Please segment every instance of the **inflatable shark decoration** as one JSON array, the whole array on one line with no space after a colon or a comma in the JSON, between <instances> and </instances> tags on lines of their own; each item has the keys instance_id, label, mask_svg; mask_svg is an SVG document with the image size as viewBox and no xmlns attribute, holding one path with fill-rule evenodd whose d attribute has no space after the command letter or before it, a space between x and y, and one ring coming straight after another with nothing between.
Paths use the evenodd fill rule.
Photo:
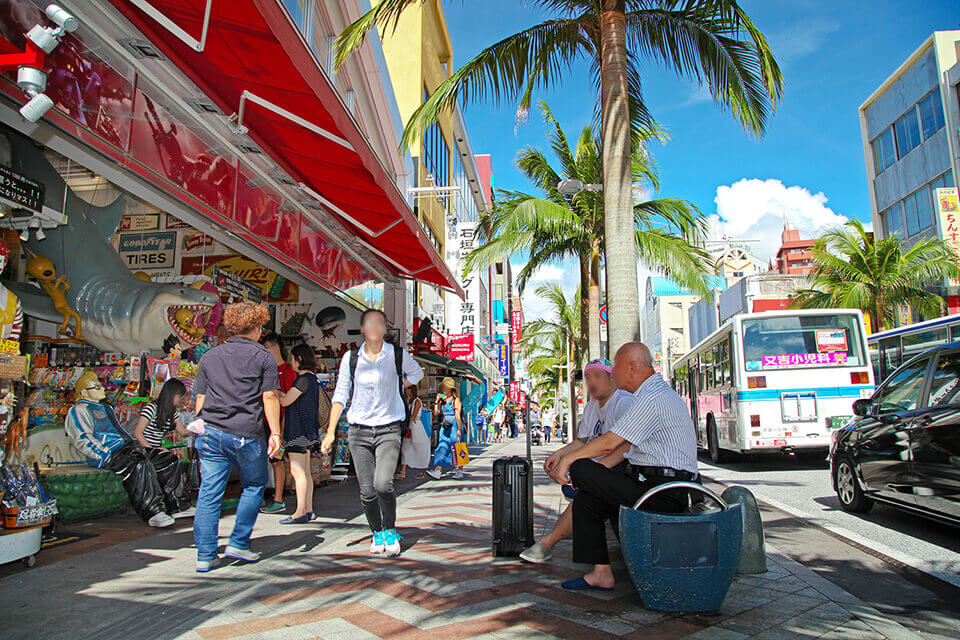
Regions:
<instances>
[{"instance_id":1,"label":"inflatable shark decoration","mask_svg":"<svg viewBox=\"0 0 960 640\"><path fill-rule=\"evenodd\" d=\"M102 351L132 353L160 349L165 339L174 333L185 344L194 345L198 340L182 329L184 318L191 318L202 326L208 313L218 301L215 295L184 286L146 282L132 273L110 243L117 231L124 207L123 195L109 205L100 207L89 204L75 194L33 141L5 127L0 132L10 142L11 168L16 172L34 178L46 186L45 205L68 215L68 224L45 230L46 238L42 240L31 239L23 244L28 251L52 259L58 274L65 275L72 288L66 294L67 300L82 319L82 334L87 342ZM64 318L54 308L52 301L35 285L19 283L4 283L20 298L25 315L58 323Z\"/></svg>"}]
</instances>

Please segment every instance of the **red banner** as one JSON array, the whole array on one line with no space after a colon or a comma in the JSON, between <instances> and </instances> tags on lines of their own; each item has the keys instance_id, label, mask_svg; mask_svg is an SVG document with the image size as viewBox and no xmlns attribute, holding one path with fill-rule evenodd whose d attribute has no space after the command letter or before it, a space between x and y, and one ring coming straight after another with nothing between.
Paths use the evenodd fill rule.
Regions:
<instances>
[{"instance_id":1,"label":"red banner","mask_svg":"<svg viewBox=\"0 0 960 640\"><path fill-rule=\"evenodd\" d=\"M522 394L520 382L516 381L510 383L510 387L509 396L512 401L519 404L521 402L521 398Z\"/></svg>"},{"instance_id":2,"label":"red banner","mask_svg":"<svg viewBox=\"0 0 960 640\"><path fill-rule=\"evenodd\" d=\"M450 334L447 339L447 357L454 359L465 361L475 361L475 356L474 352L475 344L475 336L472 334Z\"/></svg>"},{"instance_id":3,"label":"red banner","mask_svg":"<svg viewBox=\"0 0 960 640\"><path fill-rule=\"evenodd\" d=\"M513 311L511 319L513 336L512 340L513 346L513 350L515 351L519 350L519 346L522 336L522 311L518 309Z\"/></svg>"}]
</instances>

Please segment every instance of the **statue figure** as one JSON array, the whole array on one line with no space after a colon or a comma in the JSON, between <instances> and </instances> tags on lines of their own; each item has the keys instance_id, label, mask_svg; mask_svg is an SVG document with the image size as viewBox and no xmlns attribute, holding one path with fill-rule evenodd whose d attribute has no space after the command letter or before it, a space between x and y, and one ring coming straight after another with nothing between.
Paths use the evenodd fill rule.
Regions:
<instances>
[{"instance_id":1,"label":"statue figure","mask_svg":"<svg viewBox=\"0 0 960 640\"><path fill-rule=\"evenodd\" d=\"M23 315L22 306L17 296L0 284L0 338L19 342L23 324ZM0 239L0 273L6 268L10 254L8 245Z\"/></svg>"},{"instance_id":2,"label":"statue figure","mask_svg":"<svg viewBox=\"0 0 960 640\"><path fill-rule=\"evenodd\" d=\"M173 524L173 515L190 507L179 459L173 452L163 449L142 446L120 425L112 406L104 402L105 392L95 373L87 372L76 381L75 390L78 400L68 413L65 425L68 435L91 467L111 470L119 476L135 510L150 526L163 527Z\"/></svg>"},{"instance_id":3,"label":"statue figure","mask_svg":"<svg viewBox=\"0 0 960 640\"><path fill-rule=\"evenodd\" d=\"M71 291L65 275L57 276L56 270L51 260L43 256L33 256L27 261L26 266L27 273L39 281L43 290L50 297L57 312L63 316L63 322L58 330L60 334L67 335L67 329L72 318L75 322L76 330L73 337L77 340L83 340L81 332L81 318L68 302L64 293Z\"/></svg>"}]
</instances>

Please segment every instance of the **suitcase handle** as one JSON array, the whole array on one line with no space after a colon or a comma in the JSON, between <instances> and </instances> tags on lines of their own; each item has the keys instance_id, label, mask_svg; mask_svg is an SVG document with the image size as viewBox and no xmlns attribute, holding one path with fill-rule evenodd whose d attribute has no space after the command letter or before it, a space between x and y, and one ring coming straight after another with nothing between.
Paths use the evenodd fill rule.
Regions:
<instances>
[{"instance_id":1,"label":"suitcase handle","mask_svg":"<svg viewBox=\"0 0 960 640\"><path fill-rule=\"evenodd\" d=\"M681 481L676 481L658 485L650 489L641 496L634 505L633 509L639 509L642 504L651 497L656 494L669 489L682 488L697 490L713 500L724 510L728 509L729 505L719 496L711 490L697 483Z\"/></svg>"}]
</instances>

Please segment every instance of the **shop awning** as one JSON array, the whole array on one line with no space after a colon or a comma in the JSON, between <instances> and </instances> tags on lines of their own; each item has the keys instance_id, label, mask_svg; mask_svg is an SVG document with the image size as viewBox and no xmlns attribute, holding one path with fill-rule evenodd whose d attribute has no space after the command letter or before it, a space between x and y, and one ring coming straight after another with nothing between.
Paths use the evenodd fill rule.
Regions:
<instances>
[{"instance_id":1,"label":"shop awning","mask_svg":"<svg viewBox=\"0 0 960 640\"><path fill-rule=\"evenodd\" d=\"M480 370L473 366L468 362L449 358L438 354L430 353L414 353L413 358L423 364L444 368L462 376L474 379L478 383L484 379L484 375Z\"/></svg>"},{"instance_id":2,"label":"shop awning","mask_svg":"<svg viewBox=\"0 0 960 640\"><path fill-rule=\"evenodd\" d=\"M227 114L238 114L252 139L315 198L398 276L430 282L463 295L460 287L416 219L409 206L317 62L315 55L278 0L232 0L226 3L212 0L112 0L113 4L169 59Z\"/></svg>"}]
</instances>

